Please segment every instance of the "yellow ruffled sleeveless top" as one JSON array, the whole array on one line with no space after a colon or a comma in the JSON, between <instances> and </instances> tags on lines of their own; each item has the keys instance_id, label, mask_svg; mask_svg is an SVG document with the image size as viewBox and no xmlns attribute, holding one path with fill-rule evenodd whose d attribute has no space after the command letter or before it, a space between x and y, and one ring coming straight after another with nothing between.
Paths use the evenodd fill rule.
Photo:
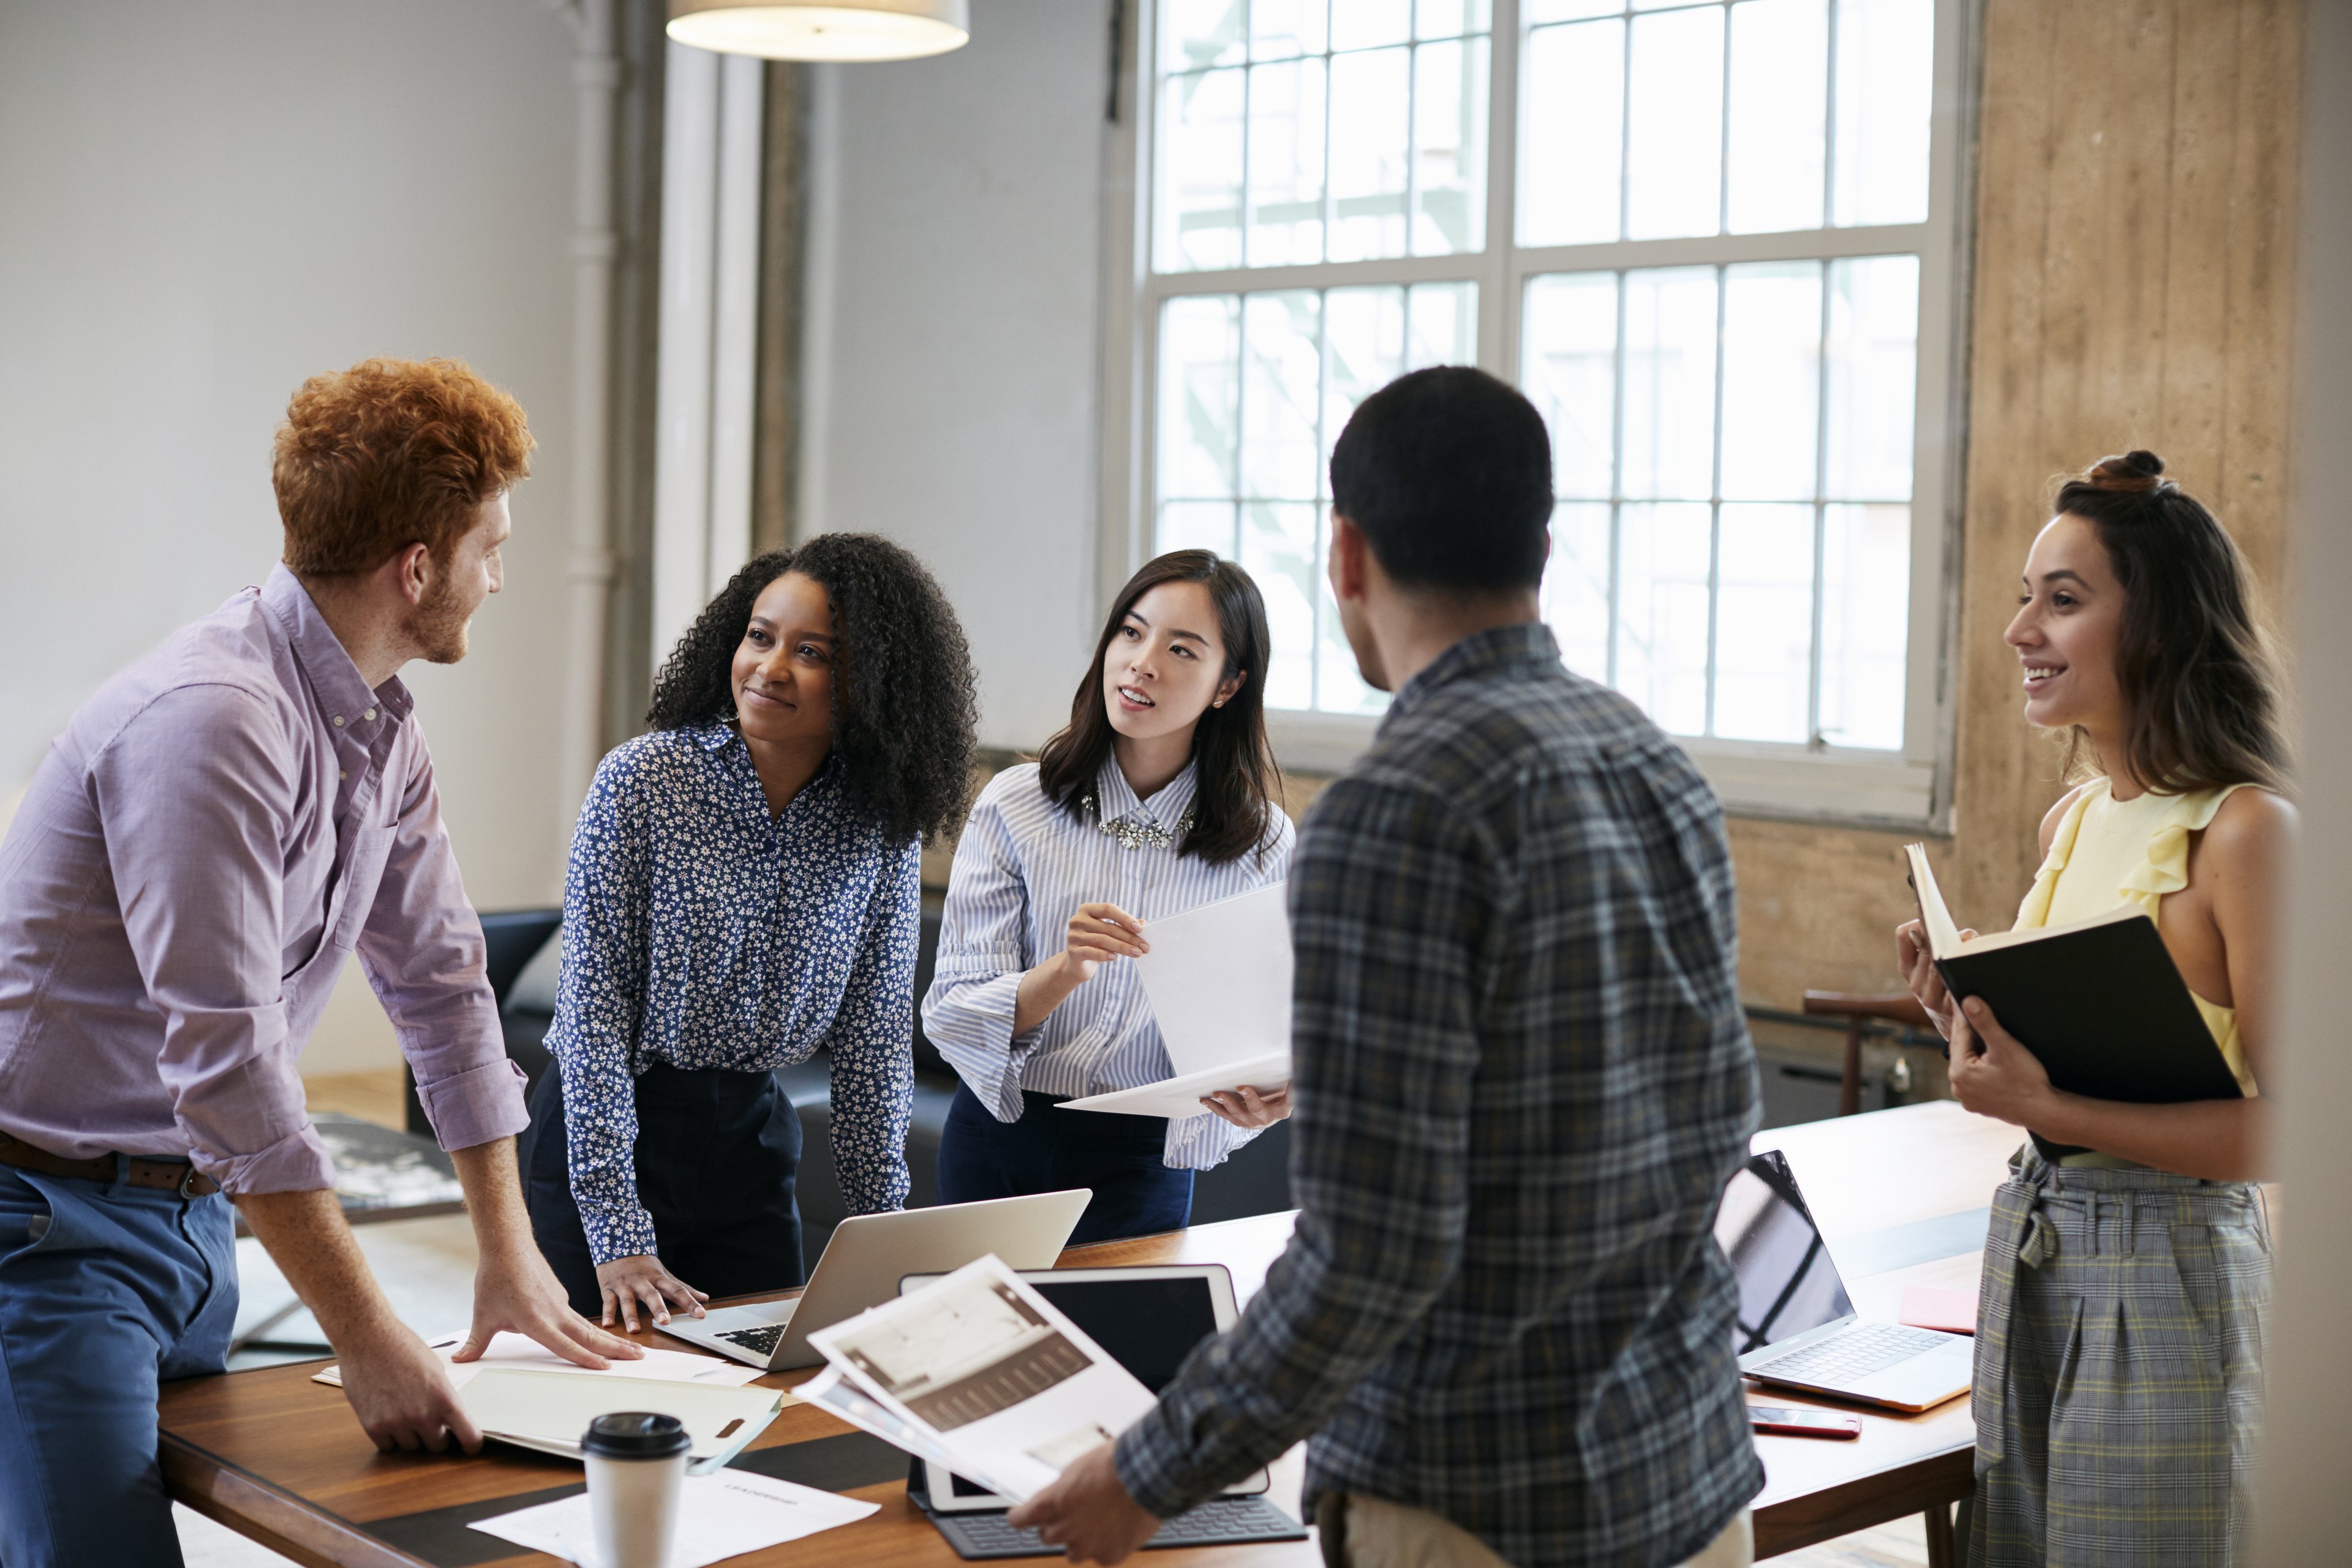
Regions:
<instances>
[{"instance_id":1,"label":"yellow ruffled sleeveless top","mask_svg":"<svg viewBox=\"0 0 2352 1568\"><path fill-rule=\"evenodd\" d=\"M2094 779L2078 793L2058 826L2052 845L2019 911L2017 929L2037 929L2095 917L2134 903L2156 920L2162 898L2187 887L2190 835L2207 827L2224 800L2246 784L2171 796L2147 791L2128 802L2114 800L2107 778ZM2233 1008L2218 1005L2191 991L2191 995L2244 1094L2253 1098L2259 1091L2246 1061Z\"/></svg>"}]
</instances>

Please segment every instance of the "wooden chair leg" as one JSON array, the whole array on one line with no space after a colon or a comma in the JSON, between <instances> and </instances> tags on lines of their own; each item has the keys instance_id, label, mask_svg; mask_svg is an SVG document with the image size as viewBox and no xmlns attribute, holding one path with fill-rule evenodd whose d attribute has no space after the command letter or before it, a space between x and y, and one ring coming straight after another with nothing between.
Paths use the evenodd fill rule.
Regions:
<instances>
[{"instance_id":1,"label":"wooden chair leg","mask_svg":"<svg viewBox=\"0 0 2352 1568\"><path fill-rule=\"evenodd\" d=\"M1857 1113L1860 1109L1861 1087L1861 1051L1864 1020L1857 1014L1850 1018L1845 1036L1838 1113L1842 1117Z\"/></svg>"},{"instance_id":2,"label":"wooden chair leg","mask_svg":"<svg viewBox=\"0 0 2352 1568\"><path fill-rule=\"evenodd\" d=\"M1951 1504L1938 1504L1927 1509L1924 1513L1925 1533L1928 1568L1959 1568Z\"/></svg>"}]
</instances>

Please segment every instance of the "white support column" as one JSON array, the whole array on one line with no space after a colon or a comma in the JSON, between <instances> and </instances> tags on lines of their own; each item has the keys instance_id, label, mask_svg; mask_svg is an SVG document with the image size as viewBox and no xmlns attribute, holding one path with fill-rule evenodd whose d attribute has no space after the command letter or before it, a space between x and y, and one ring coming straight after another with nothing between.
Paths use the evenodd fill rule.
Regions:
<instances>
[{"instance_id":1,"label":"white support column","mask_svg":"<svg viewBox=\"0 0 2352 1568\"><path fill-rule=\"evenodd\" d=\"M756 58L719 56L672 43L667 49L654 529L653 661L656 670L710 595L749 555L754 423L763 70Z\"/></svg>"}]
</instances>

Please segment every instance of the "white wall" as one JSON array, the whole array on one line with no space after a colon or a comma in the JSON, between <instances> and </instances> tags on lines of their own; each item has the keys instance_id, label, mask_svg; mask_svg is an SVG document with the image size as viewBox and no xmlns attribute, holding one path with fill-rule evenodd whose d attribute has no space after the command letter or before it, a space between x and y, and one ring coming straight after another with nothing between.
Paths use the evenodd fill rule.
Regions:
<instances>
[{"instance_id":1,"label":"white wall","mask_svg":"<svg viewBox=\"0 0 2352 1568\"><path fill-rule=\"evenodd\" d=\"M1106 0L974 0L971 43L944 57L910 62L817 68L814 97L801 531L881 531L920 553L954 600L973 648L982 682L982 738L988 744L1034 748L1063 721L1095 633L1097 396L1108 12Z\"/></svg>"},{"instance_id":2,"label":"white wall","mask_svg":"<svg viewBox=\"0 0 2352 1568\"><path fill-rule=\"evenodd\" d=\"M470 893L482 908L550 901L559 890L566 816L555 796L564 620L572 100L570 27L546 0L209 0L203 5L75 0L74 4L0 4L0 797L13 793L71 710L106 675L269 569L280 542L268 474L271 434L302 378L371 355L461 357L520 399L540 441L534 479L516 492L507 589L476 621L473 656L457 668L410 670ZM343 997L304 1065L321 1071L381 1062L389 1038L362 993Z\"/></svg>"}]
</instances>

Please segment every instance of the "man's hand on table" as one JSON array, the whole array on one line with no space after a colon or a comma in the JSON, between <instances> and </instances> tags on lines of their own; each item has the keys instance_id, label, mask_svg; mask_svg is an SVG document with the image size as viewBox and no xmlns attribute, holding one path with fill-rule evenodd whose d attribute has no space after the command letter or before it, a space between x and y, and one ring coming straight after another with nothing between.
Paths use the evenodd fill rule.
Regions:
<instances>
[{"instance_id":1,"label":"man's hand on table","mask_svg":"<svg viewBox=\"0 0 2352 1568\"><path fill-rule=\"evenodd\" d=\"M338 1346L343 1393L362 1426L380 1451L445 1451L452 1436L465 1453L474 1454L482 1447L482 1436L461 1405L445 1366L419 1336L386 1313Z\"/></svg>"},{"instance_id":2,"label":"man's hand on table","mask_svg":"<svg viewBox=\"0 0 2352 1568\"><path fill-rule=\"evenodd\" d=\"M604 1331L571 1309L567 1295L540 1252L526 1237L522 1243L482 1258L476 1275L472 1327L467 1341L451 1359L462 1363L479 1358L498 1332L507 1330L525 1336L554 1353L583 1367L604 1371L612 1359L642 1359L643 1348Z\"/></svg>"},{"instance_id":3,"label":"man's hand on table","mask_svg":"<svg viewBox=\"0 0 2352 1568\"><path fill-rule=\"evenodd\" d=\"M1113 1445L1106 1441L1071 1463L1053 1484L1011 1510L1008 1521L1015 1527L1036 1529L1045 1544L1064 1547L1070 1561L1117 1564L1137 1551L1158 1531L1162 1521L1135 1502L1118 1478L1113 1460Z\"/></svg>"}]
</instances>

